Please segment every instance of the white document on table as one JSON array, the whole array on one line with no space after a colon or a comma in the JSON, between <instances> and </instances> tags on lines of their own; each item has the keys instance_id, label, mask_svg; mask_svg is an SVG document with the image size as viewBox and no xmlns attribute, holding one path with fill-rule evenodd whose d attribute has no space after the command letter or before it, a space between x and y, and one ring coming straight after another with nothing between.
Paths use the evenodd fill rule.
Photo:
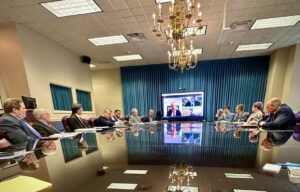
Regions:
<instances>
[{"instance_id":1,"label":"white document on table","mask_svg":"<svg viewBox=\"0 0 300 192\"><path fill-rule=\"evenodd\" d=\"M230 178L243 179L254 179L252 175L250 174L243 174L229 173L225 173L226 178Z\"/></svg>"},{"instance_id":2,"label":"white document on table","mask_svg":"<svg viewBox=\"0 0 300 192\"><path fill-rule=\"evenodd\" d=\"M112 183L106 188L109 189L114 189L129 190L134 190L137 186L137 184L125 183Z\"/></svg>"},{"instance_id":3,"label":"white document on table","mask_svg":"<svg viewBox=\"0 0 300 192\"><path fill-rule=\"evenodd\" d=\"M124 174L143 174L141 175L146 174L147 174L148 170L126 170L125 169Z\"/></svg>"}]
</instances>

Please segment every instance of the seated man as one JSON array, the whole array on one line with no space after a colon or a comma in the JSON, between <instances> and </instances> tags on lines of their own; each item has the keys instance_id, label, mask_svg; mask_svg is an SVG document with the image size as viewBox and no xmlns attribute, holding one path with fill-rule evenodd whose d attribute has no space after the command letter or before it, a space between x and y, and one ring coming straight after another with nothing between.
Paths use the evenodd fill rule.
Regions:
<instances>
[{"instance_id":1,"label":"seated man","mask_svg":"<svg viewBox=\"0 0 300 192\"><path fill-rule=\"evenodd\" d=\"M74 129L85 128L89 128L90 126L88 124L84 123L83 119L81 119L80 115L82 115L83 111L82 105L77 103L74 103L71 108L72 112L71 116L69 117L69 121L71 129L76 130Z\"/></svg>"},{"instance_id":2,"label":"seated man","mask_svg":"<svg viewBox=\"0 0 300 192\"><path fill-rule=\"evenodd\" d=\"M3 132L4 136L12 145L11 150L16 151L25 149L29 151L34 150L37 143L38 148L44 149L51 145L51 147L57 149L54 143L50 141L45 142L41 141L42 137L28 122L23 119L26 117L26 111L24 103L20 99L12 98L8 98L4 103L4 109L5 113L0 117L0 131ZM36 155L40 155L37 157L43 157L38 149Z\"/></svg>"},{"instance_id":3,"label":"seated man","mask_svg":"<svg viewBox=\"0 0 300 192\"><path fill-rule=\"evenodd\" d=\"M258 122L262 120L263 116L262 110L263 108L263 103L261 102L255 102L252 107L252 112L253 112L249 117L247 120L247 123L252 124L258 124Z\"/></svg>"},{"instance_id":4,"label":"seated man","mask_svg":"<svg viewBox=\"0 0 300 192\"><path fill-rule=\"evenodd\" d=\"M271 117L271 118L270 122L263 121L258 124L264 129L267 130L294 130L296 125L296 119L292 109L287 105L286 104L282 104L280 99L278 98L271 98L271 99L267 101L266 108L269 113L270 113ZM281 145L285 143L290 137L293 133L294 132L269 132L268 134L268 138L262 142L263 147L267 148L271 147L270 148L274 145Z\"/></svg>"},{"instance_id":5,"label":"seated man","mask_svg":"<svg viewBox=\"0 0 300 192\"><path fill-rule=\"evenodd\" d=\"M238 104L236 107L236 113L233 119L233 122L245 122L247 121L247 117L244 111L244 105L242 104Z\"/></svg>"},{"instance_id":6,"label":"seated man","mask_svg":"<svg viewBox=\"0 0 300 192\"><path fill-rule=\"evenodd\" d=\"M144 119L144 122L151 122L156 120L156 117L154 115L154 110L152 109L150 109L148 113L148 117L147 115Z\"/></svg>"},{"instance_id":7,"label":"seated man","mask_svg":"<svg viewBox=\"0 0 300 192\"><path fill-rule=\"evenodd\" d=\"M122 121L121 116L121 110L117 109L114 111L114 115L111 117L112 121L116 122L117 121Z\"/></svg>"},{"instance_id":8,"label":"seated man","mask_svg":"<svg viewBox=\"0 0 300 192\"><path fill-rule=\"evenodd\" d=\"M177 104L176 106L175 102L172 102L170 107L172 108L169 110L168 109L167 116L170 117L180 117L182 115L180 111L177 109Z\"/></svg>"},{"instance_id":9,"label":"seated man","mask_svg":"<svg viewBox=\"0 0 300 192\"><path fill-rule=\"evenodd\" d=\"M51 135L59 133L59 131L48 122L52 121L50 119L50 114L44 109L40 108L38 109L34 109L33 111L33 115L37 121L32 125L35 130L37 130L42 136L43 137L48 137Z\"/></svg>"},{"instance_id":10,"label":"seated man","mask_svg":"<svg viewBox=\"0 0 300 192\"><path fill-rule=\"evenodd\" d=\"M225 106L223 110L223 113L222 114L217 121L225 121L232 122L233 118L234 118L234 114L230 112L230 108L229 106Z\"/></svg>"},{"instance_id":11,"label":"seated man","mask_svg":"<svg viewBox=\"0 0 300 192\"><path fill-rule=\"evenodd\" d=\"M141 119L138 115L138 111L137 108L133 108L131 111L131 116L129 118L129 123L131 124L142 123Z\"/></svg>"},{"instance_id":12,"label":"seated man","mask_svg":"<svg viewBox=\"0 0 300 192\"><path fill-rule=\"evenodd\" d=\"M111 120L111 110L107 108L107 109L104 110L103 115L98 118L98 126L107 126L111 127L114 126L122 125L122 122L121 121L117 121L115 122Z\"/></svg>"}]
</instances>

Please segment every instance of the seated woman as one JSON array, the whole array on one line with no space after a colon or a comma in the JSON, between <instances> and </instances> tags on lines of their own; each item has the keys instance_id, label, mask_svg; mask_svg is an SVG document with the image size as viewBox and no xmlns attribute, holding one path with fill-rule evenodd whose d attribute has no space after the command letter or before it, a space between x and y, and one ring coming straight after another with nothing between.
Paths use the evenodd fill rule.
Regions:
<instances>
[{"instance_id":1,"label":"seated woman","mask_svg":"<svg viewBox=\"0 0 300 192\"><path fill-rule=\"evenodd\" d=\"M258 124L258 122L262 120L263 116L263 112L262 111L263 107L263 103L261 102L255 102L252 107L252 112L253 112L249 117L247 120L247 123L252 124Z\"/></svg>"}]
</instances>

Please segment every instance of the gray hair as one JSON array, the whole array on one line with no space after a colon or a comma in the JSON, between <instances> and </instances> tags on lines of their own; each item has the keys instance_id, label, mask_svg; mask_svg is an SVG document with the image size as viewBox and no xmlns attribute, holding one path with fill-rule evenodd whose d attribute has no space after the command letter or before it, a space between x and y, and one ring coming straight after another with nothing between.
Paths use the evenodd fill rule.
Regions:
<instances>
[{"instance_id":1,"label":"gray hair","mask_svg":"<svg viewBox=\"0 0 300 192\"><path fill-rule=\"evenodd\" d=\"M42 108L38 108L33 110L33 116L36 117L34 118L38 120L43 118L42 117L42 116L47 113L48 113L48 111Z\"/></svg>"},{"instance_id":2,"label":"gray hair","mask_svg":"<svg viewBox=\"0 0 300 192\"><path fill-rule=\"evenodd\" d=\"M132 108L131 113L138 112L138 109L136 108Z\"/></svg>"}]
</instances>

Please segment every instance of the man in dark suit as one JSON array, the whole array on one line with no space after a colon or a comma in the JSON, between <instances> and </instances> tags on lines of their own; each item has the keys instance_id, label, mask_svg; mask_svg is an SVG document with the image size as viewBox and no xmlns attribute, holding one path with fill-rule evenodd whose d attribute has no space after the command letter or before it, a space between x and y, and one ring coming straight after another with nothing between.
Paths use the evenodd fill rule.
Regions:
<instances>
[{"instance_id":1,"label":"man in dark suit","mask_svg":"<svg viewBox=\"0 0 300 192\"><path fill-rule=\"evenodd\" d=\"M38 109L34 109L33 114L33 115L37 121L32 125L35 130L37 130L42 136L43 137L49 137L50 135L57 134L60 132L48 122L52 121L50 120L50 116L49 112L44 109L40 108Z\"/></svg>"},{"instance_id":2,"label":"man in dark suit","mask_svg":"<svg viewBox=\"0 0 300 192\"><path fill-rule=\"evenodd\" d=\"M148 116L144 117L144 122L149 122L156 121L156 117L154 115L154 110L152 109L150 109L148 113Z\"/></svg>"},{"instance_id":3,"label":"man in dark suit","mask_svg":"<svg viewBox=\"0 0 300 192\"><path fill-rule=\"evenodd\" d=\"M72 111L72 113L70 117L69 116L69 121L71 129L73 130L81 128L89 128L90 126L86 123L85 123L83 119L81 119L80 115L82 115L83 109L81 104L76 103L74 104L73 104L71 109Z\"/></svg>"},{"instance_id":4,"label":"man in dark suit","mask_svg":"<svg viewBox=\"0 0 300 192\"><path fill-rule=\"evenodd\" d=\"M168 110L167 115L169 117L177 117L181 116L181 113L177 108L176 104L173 102L171 104L171 108L172 109Z\"/></svg>"},{"instance_id":5,"label":"man in dark suit","mask_svg":"<svg viewBox=\"0 0 300 192\"><path fill-rule=\"evenodd\" d=\"M117 122L112 121L111 116L111 110L107 108L107 109L104 110L103 115L98 118L98 126L107 126L111 127L113 126L122 125L122 122L120 121L115 121Z\"/></svg>"},{"instance_id":6,"label":"man in dark suit","mask_svg":"<svg viewBox=\"0 0 300 192\"><path fill-rule=\"evenodd\" d=\"M13 146L16 150L20 150L24 149L31 150L34 144L35 140L41 138L41 135L30 126L27 122L23 120L26 116L26 111L24 103L19 99L12 98L8 98L4 103L4 109L5 113L1 116L0 121L0 128L3 133L4 133L5 137Z\"/></svg>"},{"instance_id":7,"label":"man in dark suit","mask_svg":"<svg viewBox=\"0 0 300 192\"><path fill-rule=\"evenodd\" d=\"M282 104L280 99L278 98L273 98L268 101L267 100L266 108L269 113L270 113L271 117L270 121L269 122L263 121L258 124L264 129L267 130L287 130L287 132L270 132L269 131L267 140L263 141L263 143L266 147L274 145L281 145L287 142L287 141L293 133L292 131L295 129L296 123L296 119L292 109L287 105L286 104ZM269 140L272 143L268 143Z\"/></svg>"},{"instance_id":8,"label":"man in dark suit","mask_svg":"<svg viewBox=\"0 0 300 192\"><path fill-rule=\"evenodd\" d=\"M233 122L246 122L247 120L247 115L244 111L244 105L242 104L238 104L236 107L236 113L232 121Z\"/></svg>"}]
</instances>

